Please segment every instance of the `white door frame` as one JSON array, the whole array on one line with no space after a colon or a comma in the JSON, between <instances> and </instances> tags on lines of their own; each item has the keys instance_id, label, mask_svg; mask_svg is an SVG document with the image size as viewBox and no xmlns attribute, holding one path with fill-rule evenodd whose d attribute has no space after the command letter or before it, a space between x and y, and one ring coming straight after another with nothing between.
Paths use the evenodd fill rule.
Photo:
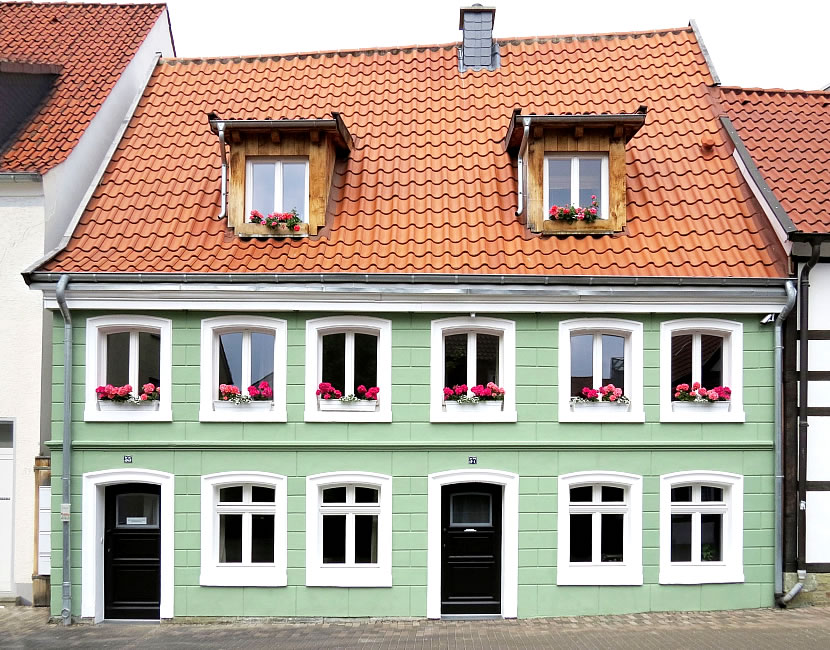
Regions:
<instances>
[{"instance_id":1,"label":"white door frame","mask_svg":"<svg viewBox=\"0 0 830 650\"><path fill-rule=\"evenodd\" d=\"M441 604L442 488L446 485L475 482L494 484L503 486L502 513L501 578L501 614L503 618L517 618L518 566L519 474L498 470L477 469L473 470L464 469L433 473L428 476L428 546L427 569L427 618L434 619L441 619Z\"/></svg>"},{"instance_id":2,"label":"white door frame","mask_svg":"<svg viewBox=\"0 0 830 650\"><path fill-rule=\"evenodd\" d=\"M123 483L144 483L160 486L161 557L160 562L160 618L172 618L174 610L174 475L156 470L133 468L96 471L83 474L82 499L82 590L81 617L94 619L96 623L104 620L104 543L105 521L105 487Z\"/></svg>"}]
</instances>

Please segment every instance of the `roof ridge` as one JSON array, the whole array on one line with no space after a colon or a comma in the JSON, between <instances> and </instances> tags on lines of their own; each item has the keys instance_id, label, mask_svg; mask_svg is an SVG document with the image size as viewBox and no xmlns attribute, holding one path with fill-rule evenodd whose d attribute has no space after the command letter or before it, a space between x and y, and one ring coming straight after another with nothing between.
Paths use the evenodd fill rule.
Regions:
<instances>
[{"instance_id":1,"label":"roof ridge","mask_svg":"<svg viewBox=\"0 0 830 650\"><path fill-rule=\"evenodd\" d=\"M112 2L67 2L65 1L48 3L28 1L0 1L0 6L31 6L54 7L135 7L139 6L144 7L166 7L166 2L120 2L116 3Z\"/></svg>"},{"instance_id":2,"label":"roof ridge","mask_svg":"<svg viewBox=\"0 0 830 650\"><path fill-rule=\"evenodd\" d=\"M408 51L454 49L461 45L461 41L450 41L452 42L429 44L414 44L399 46L378 46L374 47L263 54L234 55L201 57L179 57L162 59L162 62L170 64L180 64L250 60L272 60L329 56L363 55L393 53ZM522 36L494 38L498 44L526 44L556 42L576 40L595 40L688 32L692 32L692 27L682 27L636 31L536 36Z\"/></svg>"},{"instance_id":3,"label":"roof ridge","mask_svg":"<svg viewBox=\"0 0 830 650\"><path fill-rule=\"evenodd\" d=\"M721 90L748 93L787 94L796 95L796 94L821 96L826 95L830 95L830 90L816 89L818 90L793 89L771 88L750 87L728 86L720 86Z\"/></svg>"}]
</instances>

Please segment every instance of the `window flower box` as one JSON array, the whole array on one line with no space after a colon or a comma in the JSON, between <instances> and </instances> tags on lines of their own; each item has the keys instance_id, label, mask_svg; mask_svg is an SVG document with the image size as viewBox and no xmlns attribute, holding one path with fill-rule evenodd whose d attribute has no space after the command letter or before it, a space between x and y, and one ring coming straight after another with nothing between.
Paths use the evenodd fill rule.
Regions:
<instances>
[{"instance_id":1,"label":"window flower box","mask_svg":"<svg viewBox=\"0 0 830 650\"><path fill-rule=\"evenodd\" d=\"M483 400L476 402L460 402L447 399L444 403L446 413L461 413L484 412L491 412L503 410L503 400Z\"/></svg>"},{"instance_id":2,"label":"window flower box","mask_svg":"<svg viewBox=\"0 0 830 650\"><path fill-rule=\"evenodd\" d=\"M320 399L318 402L320 411L337 411L360 412L373 412L377 410L379 402L376 400L365 400L343 401L339 399Z\"/></svg>"},{"instance_id":3,"label":"window flower box","mask_svg":"<svg viewBox=\"0 0 830 650\"><path fill-rule=\"evenodd\" d=\"M231 410L235 409L243 411L269 411L273 409L273 400L254 400L246 402L242 402L238 403L230 400L213 400L214 410Z\"/></svg>"},{"instance_id":4,"label":"window flower box","mask_svg":"<svg viewBox=\"0 0 830 650\"><path fill-rule=\"evenodd\" d=\"M99 411L108 412L144 412L159 411L160 400L147 400L138 402L128 401L119 402L110 400L100 400L97 402Z\"/></svg>"},{"instance_id":5,"label":"window flower box","mask_svg":"<svg viewBox=\"0 0 830 650\"><path fill-rule=\"evenodd\" d=\"M672 401L672 412L695 413L722 412L730 410L730 401L715 401L702 400L698 401Z\"/></svg>"},{"instance_id":6,"label":"window flower box","mask_svg":"<svg viewBox=\"0 0 830 650\"><path fill-rule=\"evenodd\" d=\"M616 410L622 412L627 412L630 408L630 402L626 402L616 401L618 402L602 401L593 402L589 401L572 401L571 404L572 410L577 411L601 410L610 411Z\"/></svg>"}]
</instances>

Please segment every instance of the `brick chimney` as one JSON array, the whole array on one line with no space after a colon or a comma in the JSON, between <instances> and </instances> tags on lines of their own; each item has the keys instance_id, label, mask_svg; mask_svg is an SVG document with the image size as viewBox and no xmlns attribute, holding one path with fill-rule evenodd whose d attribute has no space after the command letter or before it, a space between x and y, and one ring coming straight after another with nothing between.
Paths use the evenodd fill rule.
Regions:
<instances>
[{"instance_id":1,"label":"brick chimney","mask_svg":"<svg viewBox=\"0 0 830 650\"><path fill-rule=\"evenodd\" d=\"M463 30L463 39L459 54L459 69L463 71L469 69L496 69L499 65L499 57L498 46L493 40L492 34L496 7L485 7L480 4L460 8L460 17L459 28Z\"/></svg>"}]
</instances>

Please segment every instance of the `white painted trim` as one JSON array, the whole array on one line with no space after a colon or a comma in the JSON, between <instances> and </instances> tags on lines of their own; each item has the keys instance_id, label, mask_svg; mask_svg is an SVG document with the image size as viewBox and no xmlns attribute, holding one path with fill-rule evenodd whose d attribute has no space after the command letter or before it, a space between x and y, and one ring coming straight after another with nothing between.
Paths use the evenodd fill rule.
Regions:
<instances>
[{"instance_id":1,"label":"white painted trim","mask_svg":"<svg viewBox=\"0 0 830 650\"><path fill-rule=\"evenodd\" d=\"M172 618L174 614L174 474L150 469L131 468L107 470L84 473L82 477L81 540L82 544L81 589L81 616L100 622L104 617L104 566L105 486L124 483L146 483L160 486L161 565L160 570L160 618Z\"/></svg>"},{"instance_id":2,"label":"white painted trim","mask_svg":"<svg viewBox=\"0 0 830 650\"><path fill-rule=\"evenodd\" d=\"M353 587L392 587L392 477L378 473L354 471L330 472L307 476L306 481L306 586ZM372 487L379 490L378 542L377 556L378 560L377 565L324 565L321 558L322 547L320 503L322 488L330 485L353 484Z\"/></svg>"},{"instance_id":3,"label":"white painted trim","mask_svg":"<svg viewBox=\"0 0 830 650\"><path fill-rule=\"evenodd\" d=\"M670 584L744 583L743 562L743 487L744 479L742 475L717 471L698 470L671 473L660 476L660 563L659 584ZM671 531L671 490L674 485L701 484L716 486L723 489L726 506L723 527L723 549L724 561L719 563L709 562L672 563L670 551Z\"/></svg>"},{"instance_id":4,"label":"white painted trim","mask_svg":"<svg viewBox=\"0 0 830 650\"><path fill-rule=\"evenodd\" d=\"M643 322L618 319L581 318L561 321L559 325L558 350L558 416L560 422L616 422L639 423L645 421L643 390ZM570 341L572 333L597 334L611 334L625 337L625 394L631 401L628 411L622 412L612 409L573 409L571 405L570 387L571 383L571 348Z\"/></svg>"},{"instance_id":5,"label":"white painted trim","mask_svg":"<svg viewBox=\"0 0 830 650\"><path fill-rule=\"evenodd\" d=\"M792 251L793 243L789 240L786 232L770 206L768 201L747 168L738 152L738 148L734 148L732 155L746 183L749 187L773 229L778 239L781 243L788 257Z\"/></svg>"},{"instance_id":6,"label":"white painted trim","mask_svg":"<svg viewBox=\"0 0 830 650\"><path fill-rule=\"evenodd\" d=\"M283 422L287 421L286 400L287 368L287 325L285 320L261 316L235 315L202 319L201 326L200 366L200 403L199 420L205 422ZM218 382L216 365L218 361L218 342L216 332L223 329L236 330L248 329L273 332L274 336L273 408L269 410L259 409L214 409L214 403ZM247 386L239 386L242 391L246 391Z\"/></svg>"},{"instance_id":7,"label":"white painted trim","mask_svg":"<svg viewBox=\"0 0 830 650\"><path fill-rule=\"evenodd\" d=\"M436 319L431 322L430 351L430 422L517 422L515 369L516 363L516 344L515 321L509 320L475 316ZM495 335L500 337L500 377L499 385L505 389L505 395L501 409L465 409L445 410L443 398L444 378L444 337L449 334L471 333L472 332Z\"/></svg>"},{"instance_id":8,"label":"white painted trim","mask_svg":"<svg viewBox=\"0 0 830 650\"><path fill-rule=\"evenodd\" d=\"M108 315L86 319L85 371L85 399L84 420L106 422L150 421L155 422L172 421L172 322L168 319L137 315ZM102 351L104 343L102 334L126 330L156 331L160 336L160 397L158 410L137 411L137 410L102 411L98 409L95 388L103 383ZM138 394L140 386L134 386L134 393Z\"/></svg>"},{"instance_id":9,"label":"white painted trim","mask_svg":"<svg viewBox=\"0 0 830 650\"><path fill-rule=\"evenodd\" d=\"M743 326L740 322L717 319L694 318L663 321L660 328L660 422L746 422L743 403ZM728 410L697 410L673 411L671 401L671 337L678 333L695 334L710 334L723 337L723 375L724 385L730 387L731 391L730 405Z\"/></svg>"},{"instance_id":10,"label":"white painted trim","mask_svg":"<svg viewBox=\"0 0 830 650\"><path fill-rule=\"evenodd\" d=\"M336 316L306 320L305 357L305 404L304 421L309 422L392 422L392 390L391 369L392 365L391 320L364 316ZM320 337L325 334L345 331L361 332L373 334L378 337L377 348L377 385L379 389L377 410L368 412L351 410L345 405L342 410L319 410L316 393L320 380L322 359ZM354 309L355 305L350 305L350 309Z\"/></svg>"},{"instance_id":11,"label":"white painted trim","mask_svg":"<svg viewBox=\"0 0 830 650\"><path fill-rule=\"evenodd\" d=\"M609 206L610 202L609 195L610 191L609 176L609 156L607 152L552 152L544 155L543 189L544 203L544 219L548 218L551 206L549 199L549 160L554 159L563 159L571 161L571 199L570 204L580 207L590 207L588 206L579 206L579 194L578 159L601 159L601 195L600 216L597 220L606 220L610 218Z\"/></svg>"},{"instance_id":12,"label":"white painted trim","mask_svg":"<svg viewBox=\"0 0 830 650\"><path fill-rule=\"evenodd\" d=\"M558 476L557 575L557 585L643 585L642 540L642 476L612 471L581 471ZM626 503L623 556L625 561L620 563L570 564L570 488L578 485L609 485L624 488L626 492ZM601 511L601 505L594 503L596 512ZM594 536L599 535L599 529L594 529Z\"/></svg>"},{"instance_id":13,"label":"white painted trim","mask_svg":"<svg viewBox=\"0 0 830 650\"><path fill-rule=\"evenodd\" d=\"M479 469L473 470L462 469L433 473L428 476L428 494L427 605L427 618L434 619L441 619L441 598L442 486L460 483L477 482L494 484L503 486L502 513L502 539L501 614L503 618L516 618L518 609L518 560L519 538L519 474L498 470Z\"/></svg>"},{"instance_id":14,"label":"white painted trim","mask_svg":"<svg viewBox=\"0 0 830 650\"><path fill-rule=\"evenodd\" d=\"M282 475L256 471L228 471L201 476L201 561L200 586L239 586L278 587L287 585L287 500L286 477ZM218 557L218 517L216 513L217 495L219 487L227 485L248 484L264 485L275 489L274 513L275 517L274 552L274 565L254 564L244 566L221 565L214 558Z\"/></svg>"}]
</instances>

